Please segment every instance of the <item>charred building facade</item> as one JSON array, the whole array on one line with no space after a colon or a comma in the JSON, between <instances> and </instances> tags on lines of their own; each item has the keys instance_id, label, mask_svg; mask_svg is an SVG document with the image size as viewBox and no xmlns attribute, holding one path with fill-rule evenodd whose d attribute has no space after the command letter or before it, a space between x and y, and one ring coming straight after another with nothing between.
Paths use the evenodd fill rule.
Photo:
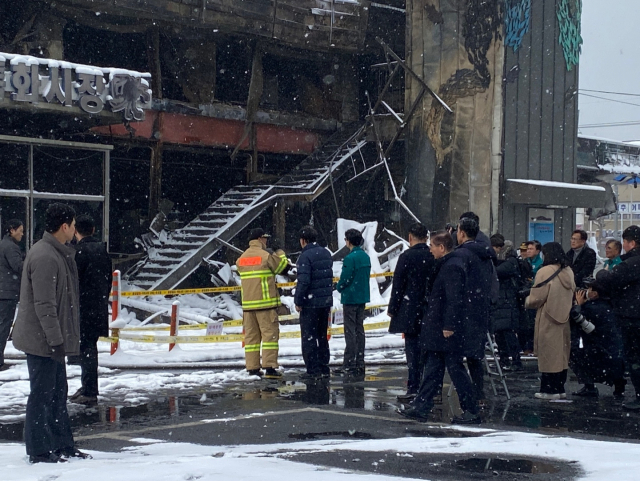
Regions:
<instances>
[{"instance_id":1,"label":"charred building facade","mask_svg":"<svg viewBox=\"0 0 640 481\"><path fill-rule=\"evenodd\" d=\"M529 237L530 219L553 212L553 238L564 241L573 224L575 207L587 207L577 189L553 183L576 183L577 66L571 49L580 44L568 26L579 27L579 0L508 1L488 0L181 0L32 0L0 4L0 33L1 102L0 204L3 218L16 216L30 219L30 243L38 238L41 199L64 198L101 219L111 253L128 257L149 254L130 278L141 288L172 287L184 283L206 259L223 260L244 245L242 233L257 223L272 228L277 244L296 250L295 232L302 225L313 221L327 243L334 237L335 219L340 216L363 221L377 220L400 231L415 218L436 230L468 209L478 212L485 230L502 231L516 242ZM548 181L513 189L514 181L531 180Z\"/></svg>"}]
</instances>

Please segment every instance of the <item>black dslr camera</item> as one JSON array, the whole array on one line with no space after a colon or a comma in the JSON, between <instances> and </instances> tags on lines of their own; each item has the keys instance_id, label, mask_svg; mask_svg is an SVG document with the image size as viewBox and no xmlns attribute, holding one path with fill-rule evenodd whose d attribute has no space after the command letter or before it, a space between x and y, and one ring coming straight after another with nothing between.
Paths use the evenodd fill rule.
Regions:
<instances>
[{"instance_id":1,"label":"black dslr camera","mask_svg":"<svg viewBox=\"0 0 640 481\"><path fill-rule=\"evenodd\" d=\"M457 224L446 223L445 230L451 234L453 237L458 228Z\"/></svg>"}]
</instances>

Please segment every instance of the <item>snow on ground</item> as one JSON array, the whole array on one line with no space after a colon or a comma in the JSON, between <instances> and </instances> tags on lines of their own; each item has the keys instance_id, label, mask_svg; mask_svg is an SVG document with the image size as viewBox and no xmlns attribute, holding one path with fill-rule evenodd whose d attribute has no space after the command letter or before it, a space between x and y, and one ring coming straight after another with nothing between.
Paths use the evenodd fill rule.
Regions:
<instances>
[{"instance_id":1,"label":"snow on ground","mask_svg":"<svg viewBox=\"0 0 640 481\"><path fill-rule=\"evenodd\" d=\"M99 343L100 352L99 387L101 401L116 398L120 404L135 405L147 402L153 397L166 393L201 388L211 391L224 390L226 384L254 379L244 370L244 353L240 343L198 344L187 344L176 347L169 353L167 345L146 344L122 341L120 350L113 356L109 356L109 343ZM23 420L28 395L30 391L26 361L20 360L9 369L0 373L0 423ZM368 337L365 361L368 365L393 362L405 363L404 353L400 348L405 345L400 335L374 334L380 337ZM293 367L303 368L300 339L282 339L279 361L287 369ZM344 351L344 338L333 336L330 343L332 365L340 364ZM80 366L67 365L69 393L74 393L80 386ZM150 368L163 369L190 367L189 372L131 372L118 370L124 367L134 369ZM14 358L21 354L9 344L8 353ZM299 326L283 326L287 331L294 330ZM199 331L189 331L189 335L194 335ZM167 335L166 331L157 334Z\"/></svg>"},{"instance_id":2,"label":"snow on ground","mask_svg":"<svg viewBox=\"0 0 640 481\"><path fill-rule=\"evenodd\" d=\"M247 480L281 479L285 472L288 479L304 479L308 481L335 481L350 479L356 471L360 479L391 480L400 477L357 472L353 463L349 463L350 469L318 467L311 464L291 461L285 458L300 453L328 453L348 450L395 454L402 457L411 457L418 453L459 455L472 454L487 457L503 456L538 457L565 462L576 461L583 474L578 479L594 481L599 480L635 481L640 464L640 444L587 440L527 433L460 428L483 435L476 437L449 438L433 437L386 439L361 441L331 440L265 445L223 446L207 446L182 443L166 443L144 438L134 439L140 446L127 447L118 453L89 451L95 458L91 460L73 460L69 463L52 465L28 465L23 444L5 443L0 451L0 465L4 466L2 480L7 481L25 481L51 479L62 481L86 481L88 475L94 481L110 481L114 479L145 481L199 480L210 481L228 478L238 481Z\"/></svg>"}]
</instances>

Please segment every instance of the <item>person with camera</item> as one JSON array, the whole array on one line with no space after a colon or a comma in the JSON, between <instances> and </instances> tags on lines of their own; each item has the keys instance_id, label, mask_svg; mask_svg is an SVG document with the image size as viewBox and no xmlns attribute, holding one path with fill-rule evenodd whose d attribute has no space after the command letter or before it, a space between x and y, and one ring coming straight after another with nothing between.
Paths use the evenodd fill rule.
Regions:
<instances>
[{"instance_id":1,"label":"person with camera","mask_svg":"<svg viewBox=\"0 0 640 481\"><path fill-rule=\"evenodd\" d=\"M518 298L519 292L524 286L521 277L519 264L511 242L505 241L501 235L497 234L490 238L492 245L498 256L496 270L499 282L499 293L497 302L491 307L491 332L494 333L500 356L500 365L507 370L522 370L522 363L520 357L520 346L516 335L519 325L521 309Z\"/></svg>"},{"instance_id":2,"label":"person with camera","mask_svg":"<svg viewBox=\"0 0 640 481\"><path fill-rule=\"evenodd\" d=\"M545 243L542 249L544 262L537 274L529 295L525 301L525 307L529 309L537 309L534 336L534 352L538 358L538 368L541 373L541 385L540 392L535 393L535 398L547 400L561 399L566 398L565 388L570 352L570 329L569 318L574 299L575 285L573 272L567 265L568 261L561 245L555 242Z\"/></svg>"},{"instance_id":3,"label":"person with camera","mask_svg":"<svg viewBox=\"0 0 640 481\"><path fill-rule=\"evenodd\" d=\"M619 327L623 337L624 359L636 394L634 400L623 405L626 410L640 411L640 226L632 225L625 229L622 236L625 254L621 256L622 262L607 275L599 276L590 288L600 295L610 296Z\"/></svg>"},{"instance_id":4,"label":"person with camera","mask_svg":"<svg viewBox=\"0 0 640 481\"><path fill-rule=\"evenodd\" d=\"M595 383L602 383L614 386L614 397L620 398L624 396L626 381L624 377L624 363L622 353L622 339L618 330L609 300L599 296L597 292L585 289L579 289L576 293L576 305L572 308L571 315L572 345L569 364L579 381L584 386L579 390L571 394L580 397L598 397L599 393ZM582 340L580 344L576 345L575 339ZM601 271L602 275L607 275L607 271Z\"/></svg>"}]
</instances>

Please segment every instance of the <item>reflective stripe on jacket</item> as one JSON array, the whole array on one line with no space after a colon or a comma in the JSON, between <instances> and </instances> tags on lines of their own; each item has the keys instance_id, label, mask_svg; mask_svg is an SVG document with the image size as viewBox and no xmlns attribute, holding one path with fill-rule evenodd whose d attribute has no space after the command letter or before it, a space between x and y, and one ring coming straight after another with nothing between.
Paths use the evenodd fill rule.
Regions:
<instances>
[{"instance_id":1,"label":"reflective stripe on jacket","mask_svg":"<svg viewBox=\"0 0 640 481\"><path fill-rule=\"evenodd\" d=\"M280 297L276 285L275 276L283 272L289 264L284 251L279 250L271 254L263 248L262 243L258 240L251 240L248 249L241 255L236 264L241 279L242 293L242 310L255 310L273 308L280 306Z\"/></svg>"}]
</instances>

